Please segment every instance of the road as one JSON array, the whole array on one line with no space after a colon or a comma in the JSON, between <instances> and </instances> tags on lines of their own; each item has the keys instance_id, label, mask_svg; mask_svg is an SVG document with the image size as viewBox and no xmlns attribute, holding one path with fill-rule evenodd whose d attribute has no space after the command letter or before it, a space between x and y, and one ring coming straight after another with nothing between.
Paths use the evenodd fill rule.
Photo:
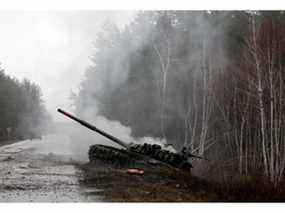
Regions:
<instances>
[{"instance_id":1,"label":"road","mask_svg":"<svg viewBox=\"0 0 285 213\"><path fill-rule=\"evenodd\" d=\"M78 162L74 160L74 156L69 148L70 139L65 135L49 135L42 138L43 139L21 141L16 143L0 147L0 202L87 202L100 201L100 197L95 195L91 196L89 192L98 190L95 188L82 187L79 183L82 173L77 166Z\"/></svg>"},{"instance_id":2,"label":"road","mask_svg":"<svg viewBox=\"0 0 285 213\"><path fill-rule=\"evenodd\" d=\"M180 173L175 170L166 170L159 167L144 167L145 172L144 175L131 175L126 172L127 168L115 168L108 164L101 162L88 163L87 155L88 145L83 140L79 140L73 136L68 134L55 134L46 136L41 139L20 141L12 144L6 145L0 147L0 202L103 202L107 201L124 202L178 202L201 201L216 200L215 196L207 196L206 191L207 186L205 182L186 173ZM84 156L78 154L84 152Z\"/></svg>"}]
</instances>

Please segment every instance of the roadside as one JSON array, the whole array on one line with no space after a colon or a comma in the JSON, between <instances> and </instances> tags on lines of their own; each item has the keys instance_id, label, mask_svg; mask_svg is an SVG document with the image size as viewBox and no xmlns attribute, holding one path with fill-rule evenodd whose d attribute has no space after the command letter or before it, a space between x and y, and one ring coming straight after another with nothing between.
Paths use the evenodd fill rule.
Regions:
<instances>
[{"instance_id":1,"label":"roadside","mask_svg":"<svg viewBox=\"0 0 285 213\"><path fill-rule=\"evenodd\" d=\"M6 140L0 141L0 147L7 145L8 145L19 142L20 141L15 139L13 140Z\"/></svg>"},{"instance_id":2,"label":"roadside","mask_svg":"<svg viewBox=\"0 0 285 213\"><path fill-rule=\"evenodd\" d=\"M70 141L67 135L49 135L40 140L29 140L16 142L6 145L0 147L0 202L110 202L261 202L284 202L285 198L285 184L282 182L276 190L271 183L264 183L260 177L253 179L248 179L234 182L232 179L227 182L219 183L202 179L194 176L188 173L154 167L151 168L145 167L143 175L128 174L126 171L127 167L123 168L116 168L108 164L100 162L87 163L82 161L75 160L75 155L69 150L70 146Z\"/></svg>"},{"instance_id":3,"label":"roadside","mask_svg":"<svg viewBox=\"0 0 285 213\"><path fill-rule=\"evenodd\" d=\"M101 196L103 201L122 202L285 202L285 183L280 183L277 189L272 183L264 181L261 177L239 178L221 182L217 182L203 179L186 173L175 171L155 169L149 169L145 168L145 173L142 175L131 175L126 173L126 168L122 169L115 168L100 162L96 162L79 166L83 173L80 183L81 186L96 188L96 191L90 191L89 194L94 195Z\"/></svg>"},{"instance_id":4,"label":"roadside","mask_svg":"<svg viewBox=\"0 0 285 213\"><path fill-rule=\"evenodd\" d=\"M54 149L53 143L61 142L63 147L65 142L67 142L66 137L57 135L44 137L43 140L22 141L3 146L0 147L0 202L87 202L98 201L100 197L89 196L85 196L85 188L82 188L79 184L79 180L82 174L80 168L79 170L71 156L68 152L60 154ZM49 151L46 147L50 148L50 153Z\"/></svg>"},{"instance_id":5,"label":"roadside","mask_svg":"<svg viewBox=\"0 0 285 213\"><path fill-rule=\"evenodd\" d=\"M98 189L94 192L90 191L89 194L102 196L103 200L115 202L195 202L212 201L217 199L217 195L207 192L207 182L201 179L194 177L190 174L174 171L160 170L160 168L155 169L145 168L143 175L132 175L127 173L125 168L118 169L101 162L94 162L79 166L83 172L83 177L80 182L81 185L95 188Z\"/></svg>"}]
</instances>

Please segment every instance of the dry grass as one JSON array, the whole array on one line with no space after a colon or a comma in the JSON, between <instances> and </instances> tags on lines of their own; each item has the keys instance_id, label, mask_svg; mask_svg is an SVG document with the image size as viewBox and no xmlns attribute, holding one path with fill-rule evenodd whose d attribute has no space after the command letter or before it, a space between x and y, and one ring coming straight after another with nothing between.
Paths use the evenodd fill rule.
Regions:
<instances>
[{"instance_id":1,"label":"dry grass","mask_svg":"<svg viewBox=\"0 0 285 213\"><path fill-rule=\"evenodd\" d=\"M126 173L126 168L117 169L101 163L81 165L81 169L85 172L80 184L90 187L95 187L102 191L90 192L104 197L104 201L119 202L281 202L285 201L285 189L284 184L280 184L280 187L276 188L270 183L263 180L260 177L247 179L238 178L222 183L206 181L186 173L158 168L145 168L145 175L131 175Z\"/></svg>"},{"instance_id":2,"label":"dry grass","mask_svg":"<svg viewBox=\"0 0 285 213\"><path fill-rule=\"evenodd\" d=\"M203 181L193 177L189 174L180 172L167 170L159 168L155 169L145 168L145 175L131 175L126 173L126 169L117 169L99 164L87 164L82 167L85 175L81 182L81 184L91 187L93 186L103 190L95 193L104 197L106 201L123 202L180 202L203 201L209 201L208 196L205 191L206 187Z\"/></svg>"}]
</instances>

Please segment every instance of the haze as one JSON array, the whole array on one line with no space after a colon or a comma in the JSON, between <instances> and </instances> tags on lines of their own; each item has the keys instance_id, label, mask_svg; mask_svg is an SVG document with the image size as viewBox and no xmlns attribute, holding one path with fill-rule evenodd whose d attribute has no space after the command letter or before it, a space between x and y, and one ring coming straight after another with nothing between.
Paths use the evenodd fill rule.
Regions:
<instances>
[{"instance_id":1,"label":"haze","mask_svg":"<svg viewBox=\"0 0 285 213\"><path fill-rule=\"evenodd\" d=\"M103 24L113 22L121 27L130 22L136 12L126 11L66 11L48 12L0 12L0 26L1 32L0 47L0 57L1 67L4 68L6 73L18 79L28 78L39 85L42 89L43 97L48 110L56 121L60 119L56 112L56 108L61 107L61 108L72 109L72 102L70 99L71 92L77 92L86 67L89 67L91 52L96 35L100 30Z\"/></svg>"}]
</instances>

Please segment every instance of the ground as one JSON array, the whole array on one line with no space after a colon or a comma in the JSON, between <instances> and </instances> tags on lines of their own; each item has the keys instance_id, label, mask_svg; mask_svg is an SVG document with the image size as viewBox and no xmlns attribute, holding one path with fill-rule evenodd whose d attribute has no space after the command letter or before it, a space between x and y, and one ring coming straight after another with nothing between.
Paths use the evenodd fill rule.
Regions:
<instances>
[{"instance_id":1,"label":"ground","mask_svg":"<svg viewBox=\"0 0 285 213\"><path fill-rule=\"evenodd\" d=\"M145 173L142 175L132 175L125 172L129 167L121 168L116 168L108 164L98 161L90 163L87 161L77 159L69 149L70 145L67 135L49 135L40 140L27 140L4 145L0 147L0 202L116 202L199 202L212 201L216 202L227 201L235 202L262 201L285 201L285 184L282 183L275 189L272 184L261 181L260 176L256 179L248 179L242 182L219 183L199 178L188 172L183 172L176 170L167 169L158 166L148 167L143 167Z\"/></svg>"},{"instance_id":2,"label":"ground","mask_svg":"<svg viewBox=\"0 0 285 213\"><path fill-rule=\"evenodd\" d=\"M126 173L126 168L115 168L107 164L99 163L91 163L75 161L72 154L67 151L66 137L57 135L44 136L42 140L30 140L22 141L0 147L0 201L5 202L84 202L111 201L125 201L129 202L136 201L207 201L204 189L192 191L197 188L197 185L190 187L191 183L184 180L189 180L190 174L181 174L176 171L171 171L155 169L146 169L144 175L131 175Z\"/></svg>"},{"instance_id":3,"label":"ground","mask_svg":"<svg viewBox=\"0 0 285 213\"><path fill-rule=\"evenodd\" d=\"M169 171L158 168L157 169L151 168L144 168L144 175L132 175L128 174L126 168L117 169L107 165L104 165L100 162L94 162L80 166L84 177L80 182L82 185L96 188L102 190L95 192L89 192L89 194L100 195L104 199L102 200L120 202L175 202L208 201L216 199L214 194L206 193L205 189L207 185L206 182L198 178L193 177L190 173L183 173L176 170Z\"/></svg>"},{"instance_id":4,"label":"ground","mask_svg":"<svg viewBox=\"0 0 285 213\"><path fill-rule=\"evenodd\" d=\"M49 148L53 148L53 143L55 139L62 140L62 136L49 136L42 139L44 140L23 141L0 147L0 201L5 202L71 202L94 201L100 201L100 199L94 196L84 196L85 190L89 190L79 185L79 183L82 172L78 168L68 153L61 154L48 152Z\"/></svg>"}]
</instances>

